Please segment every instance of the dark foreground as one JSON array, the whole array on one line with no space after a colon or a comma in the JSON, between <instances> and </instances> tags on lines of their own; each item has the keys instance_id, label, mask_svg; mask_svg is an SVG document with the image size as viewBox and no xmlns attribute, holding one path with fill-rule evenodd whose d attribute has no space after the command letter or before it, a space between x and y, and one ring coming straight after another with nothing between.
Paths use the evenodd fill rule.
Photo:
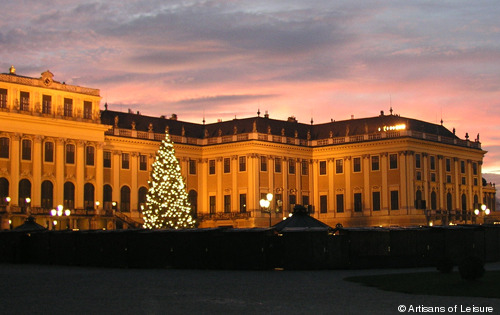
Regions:
<instances>
[{"instance_id":1,"label":"dark foreground","mask_svg":"<svg viewBox=\"0 0 500 315\"><path fill-rule=\"evenodd\" d=\"M383 291L342 280L346 277L357 275L382 274L398 272L432 271L432 268L404 269L296 271L230 271L208 270L144 269L118 269L2 264L0 268L0 314L239 314L396 314L407 313L419 307L457 307L457 314L467 307L491 307L497 315L500 310L500 299L408 295ZM500 269L500 263L486 265L487 270ZM398 311L403 305L405 312Z\"/></svg>"}]
</instances>

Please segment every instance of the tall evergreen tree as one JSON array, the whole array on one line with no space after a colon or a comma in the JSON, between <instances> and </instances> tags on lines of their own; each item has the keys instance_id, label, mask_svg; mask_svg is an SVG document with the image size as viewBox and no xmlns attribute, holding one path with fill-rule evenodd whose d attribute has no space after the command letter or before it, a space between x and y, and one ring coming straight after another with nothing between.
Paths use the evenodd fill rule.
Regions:
<instances>
[{"instance_id":1,"label":"tall evergreen tree","mask_svg":"<svg viewBox=\"0 0 500 315\"><path fill-rule=\"evenodd\" d=\"M167 132L158 150L155 161L152 165L151 178L148 191L145 209L143 211L144 227L150 229L172 228L176 229L185 228L193 228L196 224L190 213L191 209L188 198L184 181L181 175L179 163L175 156L175 151L171 140Z\"/></svg>"}]
</instances>

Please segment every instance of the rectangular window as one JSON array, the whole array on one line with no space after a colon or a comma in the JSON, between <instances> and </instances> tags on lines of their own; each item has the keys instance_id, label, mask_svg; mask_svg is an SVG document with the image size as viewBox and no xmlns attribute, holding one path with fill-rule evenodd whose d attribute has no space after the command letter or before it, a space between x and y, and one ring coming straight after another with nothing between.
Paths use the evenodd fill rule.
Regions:
<instances>
[{"instance_id":1,"label":"rectangular window","mask_svg":"<svg viewBox=\"0 0 500 315\"><path fill-rule=\"evenodd\" d=\"M230 173L230 158L224 158L223 161L223 172L226 173Z\"/></svg>"},{"instance_id":2,"label":"rectangular window","mask_svg":"<svg viewBox=\"0 0 500 315\"><path fill-rule=\"evenodd\" d=\"M431 170L435 170L436 169L435 160L435 156L431 156L429 157L430 161L430 168Z\"/></svg>"},{"instance_id":3,"label":"rectangular window","mask_svg":"<svg viewBox=\"0 0 500 315\"><path fill-rule=\"evenodd\" d=\"M239 197L240 201L239 205L240 213L245 213L247 209L246 204L246 194L240 194Z\"/></svg>"},{"instance_id":4,"label":"rectangular window","mask_svg":"<svg viewBox=\"0 0 500 315\"><path fill-rule=\"evenodd\" d=\"M327 199L327 195L320 195L320 213L327 213L328 204Z\"/></svg>"},{"instance_id":5,"label":"rectangular window","mask_svg":"<svg viewBox=\"0 0 500 315\"><path fill-rule=\"evenodd\" d=\"M396 190L390 192L391 202L391 210L399 210L399 192Z\"/></svg>"},{"instance_id":6,"label":"rectangular window","mask_svg":"<svg viewBox=\"0 0 500 315\"><path fill-rule=\"evenodd\" d=\"M226 213L230 213L231 211L231 195L224 195L224 212Z\"/></svg>"},{"instance_id":7,"label":"rectangular window","mask_svg":"<svg viewBox=\"0 0 500 315\"><path fill-rule=\"evenodd\" d=\"M452 179L451 175L446 175L446 181L447 183L451 183Z\"/></svg>"},{"instance_id":8,"label":"rectangular window","mask_svg":"<svg viewBox=\"0 0 500 315\"><path fill-rule=\"evenodd\" d=\"M389 157L389 165L390 169L397 169L398 167L398 158L397 154L390 154Z\"/></svg>"},{"instance_id":9,"label":"rectangular window","mask_svg":"<svg viewBox=\"0 0 500 315\"><path fill-rule=\"evenodd\" d=\"M9 158L10 142L9 138L3 137L1 138L0 139L0 158Z\"/></svg>"},{"instance_id":10,"label":"rectangular window","mask_svg":"<svg viewBox=\"0 0 500 315\"><path fill-rule=\"evenodd\" d=\"M419 169L420 167L421 169L421 155L419 154L415 154L415 167Z\"/></svg>"},{"instance_id":11,"label":"rectangular window","mask_svg":"<svg viewBox=\"0 0 500 315\"><path fill-rule=\"evenodd\" d=\"M103 167L106 168L111 168L111 152L109 151L104 151L103 154Z\"/></svg>"},{"instance_id":12,"label":"rectangular window","mask_svg":"<svg viewBox=\"0 0 500 315\"><path fill-rule=\"evenodd\" d=\"M75 162L75 145L71 144L67 144L66 147L66 164L74 164Z\"/></svg>"},{"instance_id":13,"label":"rectangular window","mask_svg":"<svg viewBox=\"0 0 500 315\"><path fill-rule=\"evenodd\" d=\"M31 140L24 139L23 141L22 139L22 160L31 160Z\"/></svg>"},{"instance_id":14,"label":"rectangular window","mask_svg":"<svg viewBox=\"0 0 500 315\"><path fill-rule=\"evenodd\" d=\"M210 175L214 175L216 172L216 167L215 160L209 160L209 173Z\"/></svg>"},{"instance_id":15,"label":"rectangular window","mask_svg":"<svg viewBox=\"0 0 500 315\"><path fill-rule=\"evenodd\" d=\"M473 175L477 175L478 173L478 164L475 162L472 163L473 171Z\"/></svg>"},{"instance_id":16,"label":"rectangular window","mask_svg":"<svg viewBox=\"0 0 500 315\"><path fill-rule=\"evenodd\" d=\"M416 180L420 181L421 179L422 181L422 175L421 171L417 171L416 174Z\"/></svg>"},{"instance_id":17,"label":"rectangular window","mask_svg":"<svg viewBox=\"0 0 500 315\"><path fill-rule=\"evenodd\" d=\"M478 186L478 178L474 178L474 186Z\"/></svg>"},{"instance_id":18,"label":"rectangular window","mask_svg":"<svg viewBox=\"0 0 500 315\"><path fill-rule=\"evenodd\" d=\"M147 155L139 155L139 170L142 171L147 171Z\"/></svg>"},{"instance_id":19,"label":"rectangular window","mask_svg":"<svg viewBox=\"0 0 500 315\"><path fill-rule=\"evenodd\" d=\"M431 173L430 176L431 178L431 182L436 182L436 173Z\"/></svg>"},{"instance_id":20,"label":"rectangular window","mask_svg":"<svg viewBox=\"0 0 500 315\"><path fill-rule=\"evenodd\" d=\"M380 168L379 156L371 156L371 170L374 171L378 171Z\"/></svg>"},{"instance_id":21,"label":"rectangular window","mask_svg":"<svg viewBox=\"0 0 500 315\"><path fill-rule=\"evenodd\" d=\"M446 172L451 172L451 159L447 158L446 158L445 162L445 166Z\"/></svg>"},{"instance_id":22,"label":"rectangular window","mask_svg":"<svg viewBox=\"0 0 500 315\"><path fill-rule=\"evenodd\" d=\"M216 212L216 196L209 196L209 208L210 214L215 214Z\"/></svg>"},{"instance_id":23,"label":"rectangular window","mask_svg":"<svg viewBox=\"0 0 500 315\"><path fill-rule=\"evenodd\" d=\"M303 160L301 163L302 175L308 175L308 169L309 167L308 162L307 160Z\"/></svg>"},{"instance_id":24,"label":"rectangular window","mask_svg":"<svg viewBox=\"0 0 500 315\"><path fill-rule=\"evenodd\" d=\"M267 172L267 157L265 156L261 156L260 159L260 171L265 172Z\"/></svg>"},{"instance_id":25,"label":"rectangular window","mask_svg":"<svg viewBox=\"0 0 500 315\"><path fill-rule=\"evenodd\" d=\"M341 159L337 159L336 161L335 159L336 167L336 174L342 174L343 172L343 160Z\"/></svg>"},{"instance_id":26,"label":"rectangular window","mask_svg":"<svg viewBox=\"0 0 500 315\"><path fill-rule=\"evenodd\" d=\"M30 96L29 92L20 92L20 110L23 111L29 111L29 104Z\"/></svg>"},{"instance_id":27,"label":"rectangular window","mask_svg":"<svg viewBox=\"0 0 500 315\"><path fill-rule=\"evenodd\" d=\"M88 101L84 101L83 118L86 119L92 119L92 102Z\"/></svg>"},{"instance_id":28,"label":"rectangular window","mask_svg":"<svg viewBox=\"0 0 500 315\"><path fill-rule=\"evenodd\" d=\"M246 170L246 156L240 156L239 159L239 171L241 172L245 172Z\"/></svg>"},{"instance_id":29,"label":"rectangular window","mask_svg":"<svg viewBox=\"0 0 500 315\"><path fill-rule=\"evenodd\" d=\"M353 172L361 172L361 158L359 157L355 157L357 158L353 158Z\"/></svg>"},{"instance_id":30,"label":"rectangular window","mask_svg":"<svg viewBox=\"0 0 500 315\"><path fill-rule=\"evenodd\" d=\"M95 148L92 146L87 146L86 149L86 165L89 166L93 166L94 164Z\"/></svg>"},{"instance_id":31,"label":"rectangular window","mask_svg":"<svg viewBox=\"0 0 500 315\"><path fill-rule=\"evenodd\" d=\"M289 159L288 162L289 174L295 174L295 160L291 159Z\"/></svg>"},{"instance_id":32,"label":"rectangular window","mask_svg":"<svg viewBox=\"0 0 500 315\"><path fill-rule=\"evenodd\" d=\"M309 196L307 195L303 195L302 198L302 203L304 206L309 205Z\"/></svg>"},{"instance_id":33,"label":"rectangular window","mask_svg":"<svg viewBox=\"0 0 500 315\"><path fill-rule=\"evenodd\" d=\"M296 195L291 195L293 194L289 195L289 204L292 205L292 206L296 204L296 199L297 201Z\"/></svg>"},{"instance_id":34,"label":"rectangular window","mask_svg":"<svg viewBox=\"0 0 500 315\"><path fill-rule=\"evenodd\" d=\"M129 169L129 160L130 162L129 156L130 158L129 153L122 153L122 169Z\"/></svg>"},{"instance_id":35,"label":"rectangular window","mask_svg":"<svg viewBox=\"0 0 500 315\"><path fill-rule=\"evenodd\" d=\"M72 117L73 115L73 101L72 99L64 98L64 116L67 117Z\"/></svg>"},{"instance_id":36,"label":"rectangular window","mask_svg":"<svg viewBox=\"0 0 500 315\"><path fill-rule=\"evenodd\" d=\"M44 161L47 162L53 162L54 160L54 143L52 142L45 142L44 147Z\"/></svg>"},{"instance_id":37,"label":"rectangular window","mask_svg":"<svg viewBox=\"0 0 500 315\"><path fill-rule=\"evenodd\" d=\"M283 199L283 194L276 194L275 197L275 206L276 211L280 212L282 211Z\"/></svg>"},{"instance_id":38,"label":"rectangular window","mask_svg":"<svg viewBox=\"0 0 500 315\"><path fill-rule=\"evenodd\" d=\"M362 194L360 193L354 193L354 211L357 212L361 212L362 210Z\"/></svg>"},{"instance_id":39,"label":"rectangular window","mask_svg":"<svg viewBox=\"0 0 500 315\"><path fill-rule=\"evenodd\" d=\"M465 165L465 161L461 160L463 161L460 161L461 173L464 174L465 174L466 170Z\"/></svg>"},{"instance_id":40,"label":"rectangular window","mask_svg":"<svg viewBox=\"0 0 500 315\"><path fill-rule=\"evenodd\" d=\"M7 89L0 89L0 108L6 108L7 106Z\"/></svg>"},{"instance_id":41,"label":"rectangular window","mask_svg":"<svg viewBox=\"0 0 500 315\"><path fill-rule=\"evenodd\" d=\"M275 158L275 173L281 173L281 167L282 165L281 158Z\"/></svg>"},{"instance_id":42,"label":"rectangular window","mask_svg":"<svg viewBox=\"0 0 500 315\"><path fill-rule=\"evenodd\" d=\"M190 159L189 162L189 174L192 175L196 175L196 160Z\"/></svg>"},{"instance_id":43,"label":"rectangular window","mask_svg":"<svg viewBox=\"0 0 500 315\"><path fill-rule=\"evenodd\" d=\"M372 192L372 199L373 207L373 211L380 211L380 193L379 191L376 191Z\"/></svg>"},{"instance_id":44,"label":"rectangular window","mask_svg":"<svg viewBox=\"0 0 500 315\"><path fill-rule=\"evenodd\" d=\"M52 110L52 105L51 107L52 101L52 99L50 95L43 95L42 98L42 113L45 114L51 114Z\"/></svg>"},{"instance_id":45,"label":"rectangular window","mask_svg":"<svg viewBox=\"0 0 500 315\"><path fill-rule=\"evenodd\" d=\"M319 174L322 175L326 175L327 173L327 161L319 161Z\"/></svg>"},{"instance_id":46,"label":"rectangular window","mask_svg":"<svg viewBox=\"0 0 500 315\"><path fill-rule=\"evenodd\" d=\"M462 185L466 185L466 177L464 176L462 176L462 181L461 179Z\"/></svg>"},{"instance_id":47,"label":"rectangular window","mask_svg":"<svg viewBox=\"0 0 500 315\"><path fill-rule=\"evenodd\" d=\"M337 194L336 197L336 205L337 213L343 213L344 211L344 195L342 194Z\"/></svg>"}]
</instances>

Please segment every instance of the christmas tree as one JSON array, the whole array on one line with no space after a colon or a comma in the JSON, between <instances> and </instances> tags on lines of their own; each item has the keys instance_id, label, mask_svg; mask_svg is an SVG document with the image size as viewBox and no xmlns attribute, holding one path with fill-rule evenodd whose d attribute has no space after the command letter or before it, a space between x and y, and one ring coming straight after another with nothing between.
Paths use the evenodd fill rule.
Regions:
<instances>
[{"instance_id":1,"label":"christmas tree","mask_svg":"<svg viewBox=\"0 0 500 315\"><path fill-rule=\"evenodd\" d=\"M162 142L156 156L155 162L152 164L151 179L149 182L149 188L146 200L146 206L143 212L144 224L144 228L152 229L171 228L177 229L182 228L194 228L195 222L190 213L191 209L185 187L184 181L181 175L179 163L175 156L175 151L171 140L167 132L165 138Z\"/></svg>"}]
</instances>

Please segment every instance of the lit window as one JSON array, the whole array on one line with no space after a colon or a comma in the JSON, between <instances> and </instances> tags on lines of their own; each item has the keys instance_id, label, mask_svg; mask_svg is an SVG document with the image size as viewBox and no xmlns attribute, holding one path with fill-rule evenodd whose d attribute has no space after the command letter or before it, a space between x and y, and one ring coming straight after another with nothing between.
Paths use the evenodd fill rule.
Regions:
<instances>
[{"instance_id":1,"label":"lit window","mask_svg":"<svg viewBox=\"0 0 500 315\"><path fill-rule=\"evenodd\" d=\"M336 166L336 174L342 174L343 172L343 160L341 159L337 159L339 160L335 160Z\"/></svg>"}]
</instances>

